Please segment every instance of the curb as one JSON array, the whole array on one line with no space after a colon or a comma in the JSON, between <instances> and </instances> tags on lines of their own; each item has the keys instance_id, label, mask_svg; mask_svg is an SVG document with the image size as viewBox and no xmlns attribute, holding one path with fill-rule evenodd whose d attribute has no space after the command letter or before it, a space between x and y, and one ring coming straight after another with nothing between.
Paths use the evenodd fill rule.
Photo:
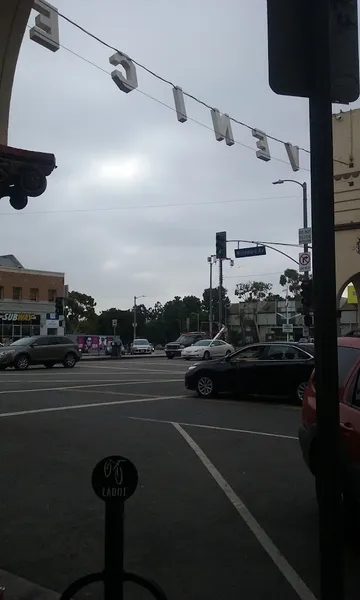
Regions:
<instances>
[{"instance_id":1,"label":"curb","mask_svg":"<svg viewBox=\"0 0 360 600\"><path fill-rule=\"evenodd\" d=\"M0 585L4 587L4 600L29 600L33 599L40 600L59 600L60 594L29 581L21 577L19 577L8 572L0 569Z\"/></svg>"},{"instance_id":2,"label":"curb","mask_svg":"<svg viewBox=\"0 0 360 600\"><path fill-rule=\"evenodd\" d=\"M85 362L96 361L107 361L111 360L115 361L124 360L132 360L148 358L157 359L162 358L166 358L166 355L157 355L151 354L153 355L126 355L119 357L103 356L105 355L95 356L82 356L81 361L87 361Z\"/></svg>"}]
</instances>

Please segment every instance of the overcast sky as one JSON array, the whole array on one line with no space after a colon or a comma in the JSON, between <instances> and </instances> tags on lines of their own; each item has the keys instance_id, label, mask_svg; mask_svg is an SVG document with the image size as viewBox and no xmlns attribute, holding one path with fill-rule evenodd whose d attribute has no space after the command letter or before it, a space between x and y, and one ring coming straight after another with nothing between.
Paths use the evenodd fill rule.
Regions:
<instances>
[{"instance_id":1,"label":"overcast sky","mask_svg":"<svg viewBox=\"0 0 360 600\"><path fill-rule=\"evenodd\" d=\"M54 54L29 39L29 29L25 34L14 83L8 144L56 154L58 168L49 179L46 193L31 200L23 212L13 211L5 198L1 208L1 254L14 253L27 268L64 271L69 288L94 296L100 309L131 307L133 295L145 295L145 305L189 294L200 295L209 282L208 255L215 252L215 231L227 230L228 238L296 243L302 217L301 188L293 184L273 186L271 182L281 177L309 181L309 156L300 152L301 171L293 173L283 145L269 140L272 160L266 163L256 158L256 141L249 130L234 123L233 134L238 143L231 147L215 140L209 109L186 98L188 122L179 124L173 111L135 90L126 95L117 88L110 76L64 49L72 50L109 72L113 69L108 60L113 53L60 18L60 42L63 47ZM133 0L124 5L114 0L52 0L59 11L157 73L211 105L241 121L298 146L309 148L307 101L277 96L269 89L267 66L266 0L183 0L180 5L164 0ZM225 284L232 298L236 283L254 279L272 282L277 292L280 273L295 264L270 249L265 257L237 260L234 267L224 264ZM173 107L172 88L137 67L139 90ZM298 248L283 249L297 259ZM33 10L28 24L33 25L36 14ZM234 245L229 243L228 252L232 257ZM191 117L207 127L191 121Z\"/></svg>"}]
</instances>

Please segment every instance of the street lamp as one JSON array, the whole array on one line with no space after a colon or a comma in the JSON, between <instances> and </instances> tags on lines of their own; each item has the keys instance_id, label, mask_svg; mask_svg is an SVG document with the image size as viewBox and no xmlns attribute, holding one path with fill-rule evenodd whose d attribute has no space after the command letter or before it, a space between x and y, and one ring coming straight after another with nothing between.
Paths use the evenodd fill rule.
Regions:
<instances>
[{"instance_id":1,"label":"street lamp","mask_svg":"<svg viewBox=\"0 0 360 600\"><path fill-rule=\"evenodd\" d=\"M307 193L307 183L305 182L302 183L296 180L290 179L280 179L273 182L273 185L282 184L287 182L294 183L302 187L303 195L302 193L303 201L303 227L304 229L308 228L308 210L307 206L308 202ZM308 243L304 243L303 250L304 253L308 253L309 248ZM305 270L304 275L304 280L309 280L309 272Z\"/></svg>"},{"instance_id":2,"label":"street lamp","mask_svg":"<svg viewBox=\"0 0 360 600\"><path fill-rule=\"evenodd\" d=\"M137 299L147 297L144 295L140 295L138 296L134 296L133 315L133 337L134 341L136 338L137 320L137 313L136 315L137 304L136 306Z\"/></svg>"}]
</instances>

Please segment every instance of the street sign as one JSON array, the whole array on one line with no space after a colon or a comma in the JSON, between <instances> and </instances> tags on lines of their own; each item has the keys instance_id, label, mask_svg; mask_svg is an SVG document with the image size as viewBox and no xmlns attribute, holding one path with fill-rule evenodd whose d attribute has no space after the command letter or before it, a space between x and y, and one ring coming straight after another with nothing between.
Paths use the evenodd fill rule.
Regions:
<instances>
[{"instance_id":1,"label":"street sign","mask_svg":"<svg viewBox=\"0 0 360 600\"><path fill-rule=\"evenodd\" d=\"M312 240L312 231L310 227L306 227L308 228L301 228L298 230L299 236L299 245L307 244L311 244Z\"/></svg>"},{"instance_id":2,"label":"street sign","mask_svg":"<svg viewBox=\"0 0 360 600\"><path fill-rule=\"evenodd\" d=\"M311 254L308 252L304 252L299 254L299 271L303 272L307 272L311 271Z\"/></svg>"},{"instance_id":3,"label":"street sign","mask_svg":"<svg viewBox=\"0 0 360 600\"><path fill-rule=\"evenodd\" d=\"M112 322L112 326L115 327L117 326L117 319L113 319Z\"/></svg>"},{"instance_id":4,"label":"street sign","mask_svg":"<svg viewBox=\"0 0 360 600\"><path fill-rule=\"evenodd\" d=\"M287 323L282 325L282 329L283 333L293 333L293 324Z\"/></svg>"},{"instance_id":5,"label":"street sign","mask_svg":"<svg viewBox=\"0 0 360 600\"><path fill-rule=\"evenodd\" d=\"M263 244L258 246L249 247L245 248L241 248L235 249L235 258L251 257L256 256L261 256L266 255L266 248Z\"/></svg>"}]
</instances>

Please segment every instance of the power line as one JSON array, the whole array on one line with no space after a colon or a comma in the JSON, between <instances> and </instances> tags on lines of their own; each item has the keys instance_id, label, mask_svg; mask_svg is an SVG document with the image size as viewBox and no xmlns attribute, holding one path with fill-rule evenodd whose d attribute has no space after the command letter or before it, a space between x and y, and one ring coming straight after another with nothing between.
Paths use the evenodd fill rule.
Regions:
<instances>
[{"instance_id":1,"label":"power line","mask_svg":"<svg viewBox=\"0 0 360 600\"><path fill-rule=\"evenodd\" d=\"M228 279L233 278L233 279L244 278L252 279L258 277L268 276L279 275L283 274L283 271L279 271L281 272L273 272L263 273L244 275L238 275L224 276L224 279Z\"/></svg>"},{"instance_id":2,"label":"power line","mask_svg":"<svg viewBox=\"0 0 360 600\"><path fill-rule=\"evenodd\" d=\"M115 52L124 55L122 51L103 40L62 13L58 12L58 16L62 18L79 30L102 45ZM127 55L125 55L128 58L137 66L145 71L157 79L171 86L173 89L177 87L174 83L158 74L141 63ZM210 110L214 110L214 107L194 95L182 90L183 95L191 99ZM250 130L256 129L256 128L244 122L229 115L230 120L235 123ZM266 134L268 138L283 145L287 142L275 136L268 134ZM149 97L170 109L175 111L174 108L150 96ZM300 147L298 149L310 155L310 150ZM192 121L204 126L211 130L211 128L193 119L189 118ZM336 159L334 161L348 166L347 162ZM276 160L283 162L287 164L287 162L279 158L273 157ZM249 148L253 151L251 147L241 144L242 145ZM85 59L90 65L91 61ZM81 56L74 53L76 55L83 59ZM241 143L234 140L237 144ZM308 171L310 169L302 169ZM98 65L93 65L95 66L99 68Z\"/></svg>"},{"instance_id":3,"label":"power line","mask_svg":"<svg viewBox=\"0 0 360 600\"><path fill-rule=\"evenodd\" d=\"M61 44L59 44L61 48L90 65L96 68L107 75L111 76L111 73L102 67L71 49ZM173 112L177 110L172 106L162 101L137 87L138 88L133 88L137 92ZM212 132L215 130L206 124L187 115L187 120L196 124ZM239 141L234 138L234 143L251 151L254 152L254 147ZM288 161L272 155L271 159L282 163L288 165ZM308 168L303 167L299 170L310 171ZM197 102L204 104L201 100ZM31 25L27 27L31 30ZM190 98L192 96L186 93ZM127 84L131 87L130 83ZM147 70L145 66L143 68ZM114 48L108 46L112 49Z\"/></svg>"},{"instance_id":4,"label":"power line","mask_svg":"<svg viewBox=\"0 0 360 600\"><path fill-rule=\"evenodd\" d=\"M285 196L281 197L270 197L248 198L229 200L204 201L189 203L170 203L166 204L140 205L136 206L132 205L122 206L85 208L73 208L48 211L36 211L26 212L26 209L21 211L1 212L0 216L25 216L49 214L74 213L83 213L102 212L131 210L143 210L147 209L192 207L207 205L232 204L247 202L256 202L272 200L294 199L298 200L298 196Z\"/></svg>"}]
</instances>

